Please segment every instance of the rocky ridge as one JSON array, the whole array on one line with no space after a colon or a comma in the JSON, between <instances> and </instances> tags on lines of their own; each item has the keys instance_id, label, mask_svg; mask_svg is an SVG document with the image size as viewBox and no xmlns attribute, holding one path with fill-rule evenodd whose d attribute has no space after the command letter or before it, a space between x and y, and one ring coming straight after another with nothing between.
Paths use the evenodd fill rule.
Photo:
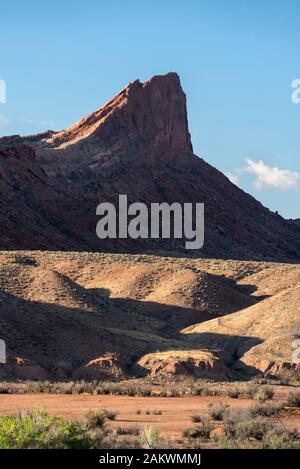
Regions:
<instances>
[{"instance_id":1,"label":"rocky ridge","mask_svg":"<svg viewBox=\"0 0 300 469\"><path fill-rule=\"evenodd\" d=\"M22 249L148 252L171 251L179 253L184 251L184 240L137 239L99 240L94 232L97 223L96 208L100 202L110 201L117 205L119 194L127 194L129 202L143 202L148 205L153 202L205 202L205 244L203 249L192 255L241 259L297 261L300 256L300 232L298 224L266 209L256 200L231 183L223 174L198 157L194 155L188 127L186 97L181 87L179 78L174 72L163 76L157 76L143 83L135 80L99 109L62 132L49 132L27 137L13 136L0 139L0 188L2 199L0 211L0 248L5 249Z\"/></svg>"}]
</instances>

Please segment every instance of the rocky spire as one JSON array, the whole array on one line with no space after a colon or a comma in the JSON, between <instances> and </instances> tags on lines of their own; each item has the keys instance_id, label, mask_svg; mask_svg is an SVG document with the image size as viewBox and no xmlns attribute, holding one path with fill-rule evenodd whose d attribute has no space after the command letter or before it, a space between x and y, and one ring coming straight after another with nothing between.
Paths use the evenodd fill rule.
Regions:
<instances>
[{"instance_id":1,"label":"rocky spire","mask_svg":"<svg viewBox=\"0 0 300 469\"><path fill-rule=\"evenodd\" d=\"M176 72L161 76L155 76L143 84L138 80L131 83L98 110L77 122L68 129L56 134L47 141L52 147L66 149L71 145L78 144L85 144L97 145L104 150L106 149L123 157L127 154L147 153L146 158L160 154L167 156L171 154L192 152L192 146L188 127L186 103L186 97L181 87L180 80Z\"/></svg>"}]
</instances>

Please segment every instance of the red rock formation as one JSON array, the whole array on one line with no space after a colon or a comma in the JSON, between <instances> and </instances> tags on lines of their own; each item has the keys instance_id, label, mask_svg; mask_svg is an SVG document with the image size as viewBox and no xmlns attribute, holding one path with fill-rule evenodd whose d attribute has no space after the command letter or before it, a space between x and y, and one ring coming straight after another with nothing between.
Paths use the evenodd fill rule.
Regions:
<instances>
[{"instance_id":1,"label":"red rock formation","mask_svg":"<svg viewBox=\"0 0 300 469\"><path fill-rule=\"evenodd\" d=\"M103 356L90 361L81 367L73 373L73 379L98 380L121 378L124 378L126 375L123 370L123 367L121 363L120 358L117 353L108 353Z\"/></svg>"},{"instance_id":2,"label":"red rock formation","mask_svg":"<svg viewBox=\"0 0 300 469\"><path fill-rule=\"evenodd\" d=\"M178 351L158 353L151 353L142 357L138 363L141 368L147 370L150 375L155 376L159 375L174 376L193 376L197 378L218 377L222 377L223 378L229 374L229 371L225 364L224 360L217 356L212 352L198 350L200 351L188 352Z\"/></svg>"},{"instance_id":3,"label":"red rock formation","mask_svg":"<svg viewBox=\"0 0 300 469\"><path fill-rule=\"evenodd\" d=\"M2 199L0 211L0 247L7 249L31 248L40 249L145 251L154 250L183 250L184 240L100 240L96 237L95 230L98 219L95 213L96 207L100 202L111 201L117 205L119 194L127 194L129 203L139 201L148 205L153 202L204 202L206 215L205 230L205 245L200 255L245 259L300 260L300 232L298 224L284 219L277 214L271 212L250 196L231 183L224 175L193 154L187 122L186 99L176 74L170 73L164 76L155 77L143 84L138 81L133 82L101 108L64 131L56 133L50 132L23 138L16 136L0 139L0 188ZM35 157L29 147L35 149ZM18 158L22 153L26 158Z\"/></svg>"},{"instance_id":4,"label":"red rock formation","mask_svg":"<svg viewBox=\"0 0 300 469\"><path fill-rule=\"evenodd\" d=\"M180 152L192 152L192 147L188 129L186 103L186 99L181 87L179 77L174 73L170 73L165 76L156 76L142 84L139 80L134 81L97 111L79 121L68 129L54 135L46 141L56 147L66 147L90 138L93 142L103 144L108 143L111 153L122 152L128 157L127 152L138 151L143 151L148 147L151 153L168 151L168 156L172 151L175 155Z\"/></svg>"}]
</instances>

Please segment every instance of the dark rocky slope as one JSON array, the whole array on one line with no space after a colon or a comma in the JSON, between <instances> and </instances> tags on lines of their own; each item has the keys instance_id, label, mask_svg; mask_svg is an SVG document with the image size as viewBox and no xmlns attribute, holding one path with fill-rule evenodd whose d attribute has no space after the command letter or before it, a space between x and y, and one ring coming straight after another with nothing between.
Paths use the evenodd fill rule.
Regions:
<instances>
[{"instance_id":1,"label":"dark rocky slope","mask_svg":"<svg viewBox=\"0 0 300 469\"><path fill-rule=\"evenodd\" d=\"M298 261L300 257L300 231L297 224L287 220L263 207L258 201L234 185L220 172L193 154L187 121L186 100L177 74L171 73L164 76L157 76L144 83L135 81L97 111L79 121L68 129L57 133L50 132L28 137L11 136L0 139L0 188L2 200L0 211L0 249L13 249L157 251L170 250L180 253L184 247L184 240L99 240L96 236L96 207L100 202L109 201L117 203L119 194L127 194L130 202L205 202L205 248L193 254L217 257Z\"/></svg>"}]
</instances>

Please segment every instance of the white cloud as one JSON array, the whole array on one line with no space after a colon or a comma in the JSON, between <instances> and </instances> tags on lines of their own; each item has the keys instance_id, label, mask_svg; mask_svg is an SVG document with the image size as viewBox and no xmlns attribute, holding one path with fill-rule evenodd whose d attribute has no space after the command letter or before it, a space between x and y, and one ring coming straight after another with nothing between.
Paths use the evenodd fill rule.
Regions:
<instances>
[{"instance_id":1,"label":"white cloud","mask_svg":"<svg viewBox=\"0 0 300 469\"><path fill-rule=\"evenodd\" d=\"M281 169L277 167L272 167L265 164L262 160L256 161L248 158L244 161L246 161L246 165L244 169L245 172L256 175L256 178L253 184L256 189L260 190L266 187L271 187L282 190L289 190L296 187L300 184L300 173L291 171L286 169Z\"/></svg>"},{"instance_id":2,"label":"white cloud","mask_svg":"<svg viewBox=\"0 0 300 469\"><path fill-rule=\"evenodd\" d=\"M224 173L231 182L236 185L239 186L239 175L233 172L229 171Z\"/></svg>"}]
</instances>

